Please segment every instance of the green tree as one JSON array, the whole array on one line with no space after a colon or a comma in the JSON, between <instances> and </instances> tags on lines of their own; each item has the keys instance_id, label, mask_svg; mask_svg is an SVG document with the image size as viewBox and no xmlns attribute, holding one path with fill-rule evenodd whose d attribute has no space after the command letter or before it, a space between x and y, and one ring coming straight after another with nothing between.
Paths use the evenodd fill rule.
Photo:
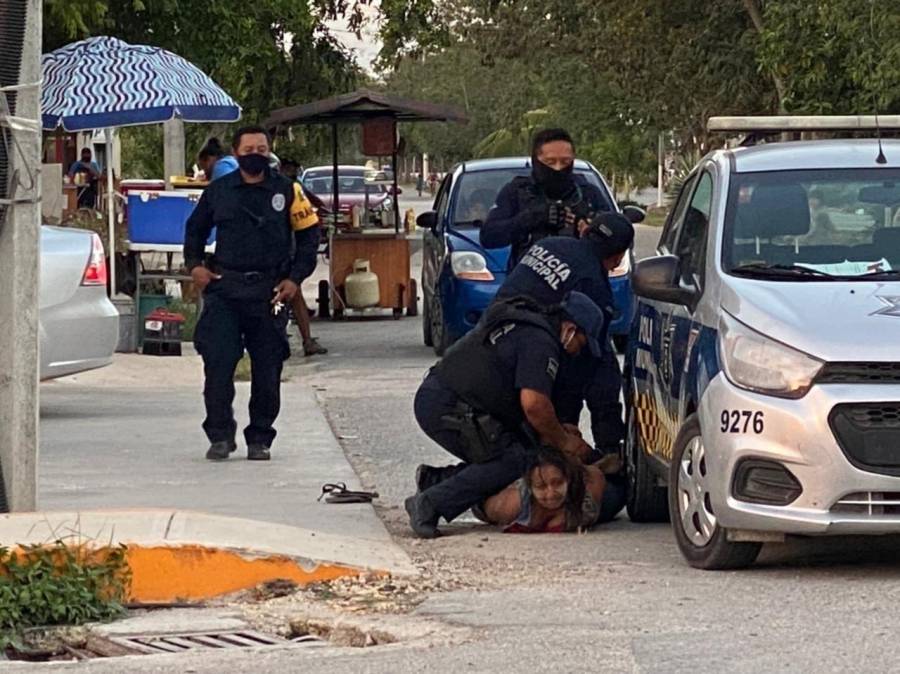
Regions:
<instances>
[{"instance_id":1,"label":"green tree","mask_svg":"<svg viewBox=\"0 0 900 674\"><path fill-rule=\"evenodd\" d=\"M759 27L761 38L758 59L761 67L774 73L783 82L785 110L796 113L817 114L872 114L877 104L881 112L900 112L900 6L895 2L824 0L809 2L798 0L746 0L760 3Z\"/></svg>"}]
</instances>

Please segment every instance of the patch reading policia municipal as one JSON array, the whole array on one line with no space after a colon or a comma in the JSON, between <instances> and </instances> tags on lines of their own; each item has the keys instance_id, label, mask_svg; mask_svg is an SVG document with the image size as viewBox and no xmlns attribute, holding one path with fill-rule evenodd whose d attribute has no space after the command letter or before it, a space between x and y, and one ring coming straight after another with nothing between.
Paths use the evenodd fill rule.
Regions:
<instances>
[{"instance_id":1,"label":"patch reading policia municipal","mask_svg":"<svg viewBox=\"0 0 900 674\"><path fill-rule=\"evenodd\" d=\"M539 244L534 244L519 263L531 269L549 285L555 290L559 290L559 285L571 275L571 267L555 255L549 252Z\"/></svg>"}]
</instances>

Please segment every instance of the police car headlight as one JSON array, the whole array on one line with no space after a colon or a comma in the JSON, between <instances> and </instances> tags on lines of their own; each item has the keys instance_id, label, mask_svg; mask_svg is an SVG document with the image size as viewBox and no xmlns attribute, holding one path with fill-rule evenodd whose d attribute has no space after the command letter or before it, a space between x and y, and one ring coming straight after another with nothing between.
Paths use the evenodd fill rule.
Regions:
<instances>
[{"instance_id":1,"label":"police car headlight","mask_svg":"<svg viewBox=\"0 0 900 674\"><path fill-rule=\"evenodd\" d=\"M470 251L459 251L451 253L451 268L453 273L457 278L471 280L486 281L490 281L494 280L494 276L489 270L484 256L476 252Z\"/></svg>"},{"instance_id":2,"label":"police car headlight","mask_svg":"<svg viewBox=\"0 0 900 674\"><path fill-rule=\"evenodd\" d=\"M719 326L719 352L726 376L735 385L745 389L769 395L788 398L801 398L806 394L823 365L821 361L781 343L771 339L753 330L728 314L723 314Z\"/></svg>"},{"instance_id":3,"label":"police car headlight","mask_svg":"<svg viewBox=\"0 0 900 674\"><path fill-rule=\"evenodd\" d=\"M625 276L630 272L631 266L630 255L626 254L623 258L621 263L608 273L610 278Z\"/></svg>"}]
</instances>

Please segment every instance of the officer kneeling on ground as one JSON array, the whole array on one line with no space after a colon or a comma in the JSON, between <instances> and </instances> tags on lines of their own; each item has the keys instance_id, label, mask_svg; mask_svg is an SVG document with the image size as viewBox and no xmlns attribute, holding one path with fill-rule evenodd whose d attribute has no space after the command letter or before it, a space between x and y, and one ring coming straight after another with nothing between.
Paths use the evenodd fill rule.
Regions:
<instances>
[{"instance_id":1,"label":"officer kneeling on ground","mask_svg":"<svg viewBox=\"0 0 900 674\"><path fill-rule=\"evenodd\" d=\"M579 238L567 237L550 237L533 244L510 273L498 292L495 302L502 302L514 297L526 297L544 306L558 304L570 291L579 291L591 298L606 313L607 327L615 312L608 272L619 265L633 244L634 227L622 214L607 212L595 216L590 223L582 221L577 229ZM621 378L617 366L613 367L608 360L616 358L610 346L599 359L584 351L579 356L563 356L561 372L554 395L558 415L563 421L577 426L585 401L590 411L594 441L600 454L615 453L624 432L619 399L621 392ZM608 341L605 332L602 341Z\"/></svg>"},{"instance_id":2,"label":"officer kneeling on ground","mask_svg":"<svg viewBox=\"0 0 900 674\"><path fill-rule=\"evenodd\" d=\"M249 426L244 431L249 460L269 460L269 449L276 435L273 425L280 409L280 384L283 362L290 355L286 332L287 313L283 308L299 291L299 283L315 269L319 234L316 215L296 184L270 170L270 137L262 127L245 127L235 134L233 146L239 169L210 183L186 225L184 260L197 288L203 292L204 307L195 331L195 345L204 362L206 419L202 425L211 444L206 456L209 460L225 460L235 449L236 424L232 407L235 392L233 376L245 349L250 354L252 373ZM213 228L217 230L215 258L204 264L204 247Z\"/></svg>"},{"instance_id":3,"label":"officer kneeling on ground","mask_svg":"<svg viewBox=\"0 0 900 674\"><path fill-rule=\"evenodd\" d=\"M437 523L441 516L448 522L520 478L542 444L560 451L575 461L584 461L592 450L579 435L565 430L556 415L551 397L563 353L575 355L587 345L598 357L603 351L602 337L605 321L603 312L584 294L573 292L557 307L546 311L526 299L494 304L476 328L449 349L444 358L432 368L416 395L414 409L419 426L433 440L465 463L445 470L421 466L415 479L420 492L405 501L412 531L422 538L438 537Z\"/></svg>"}]
</instances>

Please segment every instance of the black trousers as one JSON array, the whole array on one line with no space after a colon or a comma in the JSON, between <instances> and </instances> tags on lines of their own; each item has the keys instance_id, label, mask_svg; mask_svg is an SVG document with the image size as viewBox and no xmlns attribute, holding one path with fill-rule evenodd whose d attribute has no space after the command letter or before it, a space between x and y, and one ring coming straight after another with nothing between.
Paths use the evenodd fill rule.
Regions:
<instances>
[{"instance_id":1,"label":"black trousers","mask_svg":"<svg viewBox=\"0 0 900 674\"><path fill-rule=\"evenodd\" d=\"M430 373L417 391L414 403L414 412L418 423L426 435L447 451L464 462L453 476L426 490L424 494L438 513L449 522L473 506L481 503L488 497L497 493L524 475L534 450L524 444L518 433L512 429L502 437L502 451L496 459L481 463L468 463L471 459L470 449L459 431L452 422L446 421L445 417L452 414L456 408L457 396L451 391L445 388L434 373Z\"/></svg>"},{"instance_id":2,"label":"black trousers","mask_svg":"<svg viewBox=\"0 0 900 674\"><path fill-rule=\"evenodd\" d=\"M625 430L620 399L622 388L622 376L620 367L614 351L610 348L603 358L593 358L586 348L578 357L567 356L563 359L554 392L554 402L560 421L577 425L585 401L591 414L591 425L595 446L602 451L616 450L623 439Z\"/></svg>"},{"instance_id":3,"label":"black trousers","mask_svg":"<svg viewBox=\"0 0 900 674\"><path fill-rule=\"evenodd\" d=\"M206 416L203 427L210 442L233 441L236 433L236 424L232 407L235 391L233 380L236 367L246 348L251 360L251 397L249 405L250 422L243 433L247 444L271 445L276 435L273 425L280 408L280 385L283 363L290 353L286 334L287 312L283 309L277 317L272 314L271 300L276 278L268 276L248 282L240 275L225 274L224 278L211 284L204 294L204 307L195 331L195 346L203 359L205 376L204 397Z\"/></svg>"}]
</instances>

